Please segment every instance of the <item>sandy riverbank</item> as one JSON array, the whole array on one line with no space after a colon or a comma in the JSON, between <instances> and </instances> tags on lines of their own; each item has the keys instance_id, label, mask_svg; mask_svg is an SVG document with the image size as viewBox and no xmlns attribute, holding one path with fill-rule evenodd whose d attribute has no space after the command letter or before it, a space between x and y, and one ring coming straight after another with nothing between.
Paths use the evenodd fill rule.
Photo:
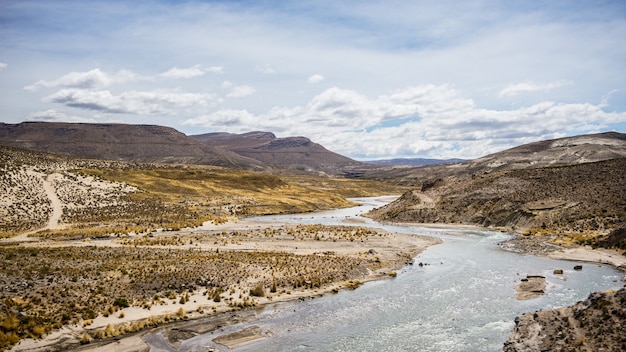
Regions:
<instances>
[{"instance_id":1,"label":"sandy riverbank","mask_svg":"<svg viewBox=\"0 0 626 352\"><path fill-rule=\"evenodd\" d=\"M518 236L511 239L500 243L499 246L504 249L516 252L530 254L560 260L578 261L609 265L626 272L626 256L622 255L618 250L601 248L594 248L587 246L574 245L570 247L565 247L550 243L547 238L528 236Z\"/></svg>"},{"instance_id":2,"label":"sandy riverbank","mask_svg":"<svg viewBox=\"0 0 626 352\"><path fill-rule=\"evenodd\" d=\"M396 275L395 271L410 263L414 257L430 245L438 244L440 240L428 237L388 233L376 230L354 238L336 236L331 239L333 228L301 227L294 225L239 220L235 222L218 225L208 225L195 229L186 229L176 233L166 232L154 234L149 237L136 236L123 239L113 238L95 241L31 242L20 244L28 248L36 248L70 246L79 247L112 247L136 246L144 241L178 237L194 239L183 244L164 246L174 249L228 253L234 252L257 253L280 253L320 259L322 264L326 260L358 260L362 268L358 271L338 268L334 276L341 279L319 285L304 283L301 287L291 288L280 287L273 293L267 287L264 297L249 297L256 308L269 304L318 296L346 289L352 289L367 281L390 278ZM147 348L139 336L152 329L143 327L140 333L120 334L126 327L160 317L169 316L175 320L187 322L214 316L218 318L229 312L245 309L233 303L249 293L238 289L223 293L222 301L216 302L206 294L206 288L197 288L182 304L177 297L171 300L162 299L160 304L153 304L149 308L133 306L121 309L107 316L100 315L90 321L88 325L73 325L51 333L39 340L29 339L24 340L14 347L14 351L56 351L72 349L87 351L141 351ZM221 337L219 345L231 346L265 336L266 332L250 331ZM93 336L96 331L114 328L113 337L95 341L81 346L79 342L86 332ZM257 266L241 267L249 278L262 277L268 273ZM309 238L305 233L318 231ZM174 348L177 341L168 341ZM144 244L137 248L152 248ZM268 237L268 233L279 233Z\"/></svg>"}]
</instances>

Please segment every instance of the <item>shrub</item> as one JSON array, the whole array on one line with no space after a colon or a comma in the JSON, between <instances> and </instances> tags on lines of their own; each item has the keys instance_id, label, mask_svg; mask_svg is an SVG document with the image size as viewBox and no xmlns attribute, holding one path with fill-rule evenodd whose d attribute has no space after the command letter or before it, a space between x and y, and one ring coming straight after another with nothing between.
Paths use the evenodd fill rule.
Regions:
<instances>
[{"instance_id":1,"label":"shrub","mask_svg":"<svg viewBox=\"0 0 626 352\"><path fill-rule=\"evenodd\" d=\"M263 297L265 296L265 292L263 287L261 285L257 285L252 289L250 291L250 295L257 297Z\"/></svg>"},{"instance_id":2,"label":"shrub","mask_svg":"<svg viewBox=\"0 0 626 352\"><path fill-rule=\"evenodd\" d=\"M113 305L116 306L123 308L129 307L129 304L127 299L122 297L119 297L115 299Z\"/></svg>"}]
</instances>

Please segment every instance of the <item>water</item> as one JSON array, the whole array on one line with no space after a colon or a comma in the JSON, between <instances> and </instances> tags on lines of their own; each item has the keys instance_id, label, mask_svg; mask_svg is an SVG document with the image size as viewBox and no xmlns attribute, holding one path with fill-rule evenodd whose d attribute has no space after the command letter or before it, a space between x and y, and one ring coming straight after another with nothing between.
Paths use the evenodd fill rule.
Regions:
<instances>
[{"instance_id":1,"label":"water","mask_svg":"<svg viewBox=\"0 0 626 352\"><path fill-rule=\"evenodd\" d=\"M567 306L585 298L589 293L622 286L620 272L610 267L592 264L552 260L500 250L496 243L508 239L509 235L497 232L477 230L443 229L382 225L366 219L366 224L395 232L427 235L443 239L445 243L428 248L414 260L429 264L422 266L408 266L399 271L396 278L368 283L354 291L345 291L315 299L270 305L257 312L257 319L253 322L227 328L219 334L259 325L264 331L272 331L272 336L239 346L233 351L499 351L514 325L514 318L525 312ZM264 217L258 219L283 222L339 224L382 203L366 197L360 207L313 214ZM522 301L514 300L514 286L528 274L544 275L548 283L545 295L534 300ZM179 350L205 350L203 346L218 346L210 341L218 335L208 334L197 336L184 342ZM564 275L553 275L553 269L564 269ZM583 271L573 271L573 265L583 264Z\"/></svg>"}]
</instances>

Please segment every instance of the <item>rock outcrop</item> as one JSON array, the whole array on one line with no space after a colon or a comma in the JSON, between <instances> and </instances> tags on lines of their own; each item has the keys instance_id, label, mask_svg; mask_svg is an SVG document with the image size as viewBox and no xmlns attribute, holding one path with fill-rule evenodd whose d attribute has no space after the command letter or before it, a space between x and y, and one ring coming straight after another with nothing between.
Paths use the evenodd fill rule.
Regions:
<instances>
[{"instance_id":1,"label":"rock outcrop","mask_svg":"<svg viewBox=\"0 0 626 352\"><path fill-rule=\"evenodd\" d=\"M503 351L508 352L551 351L626 351L626 289L623 288L617 291L609 291L593 293L585 300L577 303L573 306L553 310L530 313L526 313L515 319L515 327L508 340L504 345Z\"/></svg>"}]
</instances>

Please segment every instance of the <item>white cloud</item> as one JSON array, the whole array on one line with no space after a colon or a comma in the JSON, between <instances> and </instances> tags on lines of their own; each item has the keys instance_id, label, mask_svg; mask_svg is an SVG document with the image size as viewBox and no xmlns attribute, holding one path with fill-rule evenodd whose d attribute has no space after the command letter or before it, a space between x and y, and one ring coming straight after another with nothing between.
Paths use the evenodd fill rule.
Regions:
<instances>
[{"instance_id":1,"label":"white cloud","mask_svg":"<svg viewBox=\"0 0 626 352\"><path fill-rule=\"evenodd\" d=\"M554 89L559 88L566 86L572 85L574 83L569 80L559 80L561 81L547 82L549 83L538 84L530 82L517 83L508 85L499 92L499 97L508 97L517 95L522 93L540 91L546 92Z\"/></svg>"},{"instance_id":2,"label":"white cloud","mask_svg":"<svg viewBox=\"0 0 626 352\"><path fill-rule=\"evenodd\" d=\"M351 90L331 88L314 97L305 106L275 107L264 113L254 114L246 110L228 109L220 110L212 114L186 120L183 124L235 132L258 130L272 131L283 136L304 135L334 151L342 154L360 158L376 158L402 155L407 156L456 157L474 158L532 141L558 137L566 129L572 131L591 128L598 129L609 122L626 122L626 113L613 113L604 111L600 105L544 102L522 108L505 110L478 108L473 100L461 96L459 92L447 85L425 85L407 88L371 98Z\"/></svg>"},{"instance_id":3,"label":"white cloud","mask_svg":"<svg viewBox=\"0 0 626 352\"><path fill-rule=\"evenodd\" d=\"M205 74L205 71L201 70L198 64L194 66L189 68L182 68L174 67L167 71L160 74L160 76L167 78L179 79L180 78L191 78L201 76Z\"/></svg>"},{"instance_id":4,"label":"white cloud","mask_svg":"<svg viewBox=\"0 0 626 352\"><path fill-rule=\"evenodd\" d=\"M239 98L248 96L254 94L256 91L253 87L245 85L241 85L243 86L237 86L233 87L231 91L227 96L229 98Z\"/></svg>"},{"instance_id":5,"label":"white cloud","mask_svg":"<svg viewBox=\"0 0 626 352\"><path fill-rule=\"evenodd\" d=\"M177 91L131 91L125 92L119 95L113 95L109 90L90 91L75 89L65 89L44 98L45 102L57 103L76 108L99 111L107 113L121 113L145 115L148 114L176 114L175 108L196 108L210 106L215 99L213 94L189 93Z\"/></svg>"},{"instance_id":6,"label":"white cloud","mask_svg":"<svg viewBox=\"0 0 626 352\"><path fill-rule=\"evenodd\" d=\"M326 79L325 78L323 75L319 74L314 74L308 78L308 82L311 83L317 83L321 82Z\"/></svg>"},{"instance_id":7,"label":"white cloud","mask_svg":"<svg viewBox=\"0 0 626 352\"><path fill-rule=\"evenodd\" d=\"M214 129L216 128L221 129L226 126L225 131L246 132L248 130L239 130L240 126L252 125L257 118L252 114L245 110L240 110L227 109L223 110L220 110L212 114L198 117L193 119L189 119L183 122L183 124L190 125L196 125Z\"/></svg>"},{"instance_id":8,"label":"white cloud","mask_svg":"<svg viewBox=\"0 0 626 352\"><path fill-rule=\"evenodd\" d=\"M44 111L40 111L29 114L26 118L27 121L34 121L57 122L76 122L89 123L96 122L96 119L79 116L71 115L51 109Z\"/></svg>"},{"instance_id":9,"label":"white cloud","mask_svg":"<svg viewBox=\"0 0 626 352\"><path fill-rule=\"evenodd\" d=\"M0 70L4 69L8 67L8 64L0 62Z\"/></svg>"},{"instance_id":10,"label":"white cloud","mask_svg":"<svg viewBox=\"0 0 626 352\"><path fill-rule=\"evenodd\" d=\"M126 70L121 70L112 75L108 75L98 68L84 72L71 72L55 80L51 81L41 80L31 85L24 87L24 90L35 91L41 88L70 88L93 89L98 89L103 88L115 83L124 83L133 80L137 78L133 72Z\"/></svg>"}]
</instances>

